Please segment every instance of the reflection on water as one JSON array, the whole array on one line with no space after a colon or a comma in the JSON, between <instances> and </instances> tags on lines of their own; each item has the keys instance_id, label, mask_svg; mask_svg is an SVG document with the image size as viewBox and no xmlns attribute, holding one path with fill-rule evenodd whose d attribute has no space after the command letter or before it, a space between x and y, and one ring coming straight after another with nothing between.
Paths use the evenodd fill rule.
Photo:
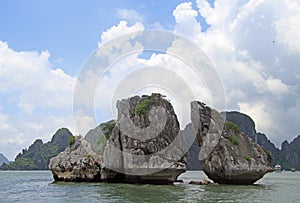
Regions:
<instances>
[{"instance_id":1,"label":"reflection on water","mask_svg":"<svg viewBox=\"0 0 300 203\"><path fill-rule=\"evenodd\" d=\"M227 185L210 185L206 186L194 185L189 185L188 182L192 180L198 180L207 179L204 173L199 171L190 171L180 176L184 183L177 183L173 185L122 184L102 183L77 183L53 182L52 176L49 171L32 171L28 172L24 171L17 172L7 171L0 171L0 197L6 197L0 199L0 202L300 202L298 195L300 191L300 172L293 173L289 172L268 174L254 185L249 186Z\"/></svg>"}]
</instances>

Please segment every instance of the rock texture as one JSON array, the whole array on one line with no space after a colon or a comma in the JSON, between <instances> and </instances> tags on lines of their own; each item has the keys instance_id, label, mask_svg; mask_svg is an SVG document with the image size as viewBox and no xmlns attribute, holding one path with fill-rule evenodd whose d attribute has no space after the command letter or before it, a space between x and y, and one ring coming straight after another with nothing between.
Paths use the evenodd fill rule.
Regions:
<instances>
[{"instance_id":1,"label":"rock texture","mask_svg":"<svg viewBox=\"0 0 300 203\"><path fill-rule=\"evenodd\" d=\"M227 120L234 123L239 127L242 132L248 136L254 141L255 141L261 146L267 150L271 152L274 160L271 164L273 167L278 163L283 161L281 154L281 151L269 140L265 134L257 132L255 128L255 124L251 117L245 114L239 112L233 111L229 112L224 112L222 113L226 116L226 120Z\"/></svg>"},{"instance_id":2,"label":"rock texture","mask_svg":"<svg viewBox=\"0 0 300 203\"><path fill-rule=\"evenodd\" d=\"M217 183L228 184L252 184L264 176L264 175L273 170L269 165L272 161L271 156L260 146L247 136L242 133L236 125L230 122L226 121L224 116L200 102L194 101L191 104L192 115L191 113L193 128L199 142L200 146L201 163L204 171L210 179Z\"/></svg>"},{"instance_id":3,"label":"rock texture","mask_svg":"<svg viewBox=\"0 0 300 203\"><path fill-rule=\"evenodd\" d=\"M116 123L115 119L107 122L101 124L95 128L88 131L89 132L85 135L84 139L91 143L91 145L96 154L103 154L106 144L107 140L110 136L114 127L115 127Z\"/></svg>"},{"instance_id":4,"label":"rock texture","mask_svg":"<svg viewBox=\"0 0 300 203\"><path fill-rule=\"evenodd\" d=\"M181 173L185 172L186 161L185 158L185 144L181 134L177 117L171 104L159 94L153 94L150 96L137 96L122 100L117 103L118 113L117 123L107 143L104 154L104 169L101 175L102 179L106 181L123 182L135 182L165 184L174 182Z\"/></svg>"},{"instance_id":5,"label":"rock texture","mask_svg":"<svg viewBox=\"0 0 300 203\"><path fill-rule=\"evenodd\" d=\"M54 179L58 181L100 181L100 170L101 166L102 156L95 154L89 142L85 140L80 137L74 137L74 142L70 146L66 148L66 150L60 153L55 157L50 160L49 168L50 168L53 174Z\"/></svg>"},{"instance_id":6,"label":"rock texture","mask_svg":"<svg viewBox=\"0 0 300 203\"><path fill-rule=\"evenodd\" d=\"M95 181L118 182L140 183L163 184L170 184L177 180L177 177L186 170L186 156L185 143L180 130L178 121L172 105L159 94L153 94L150 96L137 96L122 100L117 102L118 114L117 121L111 121L100 125L94 129L88 132L84 139L76 137L75 142L70 144L70 146L56 157L51 159L49 167L53 174L54 180L71 181Z\"/></svg>"},{"instance_id":7,"label":"rock texture","mask_svg":"<svg viewBox=\"0 0 300 203\"><path fill-rule=\"evenodd\" d=\"M199 157L200 150L199 143L195 138L195 136L192 128L192 124L190 123L189 123L182 132L184 138L187 146L186 146L188 150L187 157L187 164L186 166L187 170L202 170L200 162Z\"/></svg>"},{"instance_id":8,"label":"rock texture","mask_svg":"<svg viewBox=\"0 0 300 203\"><path fill-rule=\"evenodd\" d=\"M298 136L293 140L289 143L286 139L281 145L281 149L279 149L268 139L266 135L255 130L255 124L251 118L247 115L242 113L233 111L234 112L223 112L224 115L226 115L226 120L230 121L236 124L240 129L244 133L249 136L252 140L256 140L258 144L267 150L271 152L274 160L271 164L273 167L277 164L281 165L283 169L288 170L292 168L297 168L295 169L300 170L300 136Z\"/></svg>"}]
</instances>

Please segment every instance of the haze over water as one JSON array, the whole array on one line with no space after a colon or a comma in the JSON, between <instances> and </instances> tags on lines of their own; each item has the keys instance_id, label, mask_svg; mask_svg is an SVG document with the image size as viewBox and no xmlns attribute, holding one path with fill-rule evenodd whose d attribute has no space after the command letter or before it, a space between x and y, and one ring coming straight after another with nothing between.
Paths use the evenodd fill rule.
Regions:
<instances>
[{"instance_id":1,"label":"haze over water","mask_svg":"<svg viewBox=\"0 0 300 203\"><path fill-rule=\"evenodd\" d=\"M254 185L249 186L213 185L208 186L190 185L187 183L192 180L201 180L206 178L205 174L201 171L189 171L183 174L179 178L185 182L172 185L152 185L122 184L94 183L79 183L53 182L51 171L0 171L0 202L289 202L300 202L300 172L293 172L272 173L268 174Z\"/></svg>"}]
</instances>

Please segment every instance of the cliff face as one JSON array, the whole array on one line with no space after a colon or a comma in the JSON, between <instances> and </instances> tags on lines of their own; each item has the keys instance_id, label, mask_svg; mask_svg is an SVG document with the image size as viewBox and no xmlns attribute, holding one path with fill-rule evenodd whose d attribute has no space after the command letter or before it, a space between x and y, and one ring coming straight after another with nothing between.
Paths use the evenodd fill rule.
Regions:
<instances>
[{"instance_id":1,"label":"cliff face","mask_svg":"<svg viewBox=\"0 0 300 203\"><path fill-rule=\"evenodd\" d=\"M91 143L91 145L94 151L98 154L103 154L106 144L107 140L110 136L114 127L115 127L116 123L115 119L107 122L101 124L95 128L90 130L85 136L84 139Z\"/></svg>"},{"instance_id":2,"label":"cliff face","mask_svg":"<svg viewBox=\"0 0 300 203\"><path fill-rule=\"evenodd\" d=\"M106 181L131 182L171 183L175 181L178 176L185 171L185 144L181 134L177 117L171 104L159 94L153 94L150 96L139 97L137 96L122 100L117 103L118 113L118 117L116 125L107 143L104 154L104 170L101 177Z\"/></svg>"},{"instance_id":3,"label":"cliff face","mask_svg":"<svg viewBox=\"0 0 300 203\"><path fill-rule=\"evenodd\" d=\"M280 161L279 163L286 169L297 168L295 169L300 170L300 135L299 135L290 143L289 143L286 141L283 142L281 148L281 154Z\"/></svg>"},{"instance_id":4,"label":"cliff face","mask_svg":"<svg viewBox=\"0 0 300 203\"><path fill-rule=\"evenodd\" d=\"M200 145L200 149L201 163L204 171L209 178L218 183L231 184L252 184L264 176L265 173L272 171L272 168L268 166L272 161L271 156L261 146L257 144L247 136L241 132L237 126L231 122L225 121L225 117L214 110L206 106L202 102L191 102L191 107L192 113L191 113L193 129L196 135Z\"/></svg>"},{"instance_id":5,"label":"cliff face","mask_svg":"<svg viewBox=\"0 0 300 203\"><path fill-rule=\"evenodd\" d=\"M54 180L73 181L98 181L117 182L165 184L173 183L181 173L185 172L186 160L186 156L185 143L180 130L178 121L172 105L159 94L152 94L151 96L133 97L119 101L117 102L118 116L117 121L111 121L100 125L96 128L88 132L84 139L80 138L76 138L64 152L51 159L49 167L53 174Z\"/></svg>"},{"instance_id":6,"label":"cliff face","mask_svg":"<svg viewBox=\"0 0 300 203\"><path fill-rule=\"evenodd\" d=\"M222 113L226 118L226 120L232 122L236 124L243 133L247 135L253 140L257 139L256 138L256 133L255 124L251 117L245 114L239 112L233 111L231 112L222 112Z\"/></svg>"},{"instance_id":7,"label":"cliff face","mask_svg":"<svg viewBox=\"0 0 300 203\"><path fill-rule=\"evenodd\" d=\"M270 165L274 166L278 163L285 169L290 170L288 169L295 168L300 171L300 136L296 137L291 143L284 141L281 146L281 149L279 149L268 139L266 135L255 130L255 125L252 119L248 116L239 112L223 112L224 115L226 115L226 119L234 123L239 127L242 132L248 136L253 140L257 139L257 143L263 147L267 150L271 152L274 160Z\"/></svg>"}]
</instances>

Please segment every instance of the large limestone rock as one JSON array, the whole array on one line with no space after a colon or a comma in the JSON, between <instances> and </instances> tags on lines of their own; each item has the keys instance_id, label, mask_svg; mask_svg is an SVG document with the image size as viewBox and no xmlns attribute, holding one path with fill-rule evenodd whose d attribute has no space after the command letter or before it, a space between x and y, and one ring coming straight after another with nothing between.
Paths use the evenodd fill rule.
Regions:
<instances>
[{"instance_id":1,"label":"large limestone rock","mask_svg":"<svg viewBox=\"0 0 300 203\"><path fill-rule=\"evenodd\" d=\"M107 143L104 153L104 167L101 174L101 178L106 181L121 182L139 182L146 183L165 184L174 182L181 173L185 172L186 161L185 154L185 144L181 134L177 117L171 104L159 94L153 94L150 96L137 96L122 100L117 102L118 116L116 125Z\"/></svg>"},{"instance_id":2,"label":"large limestone rock","mask_svg":"<svg viewBox=\"0 0 300 203\"><path fill-rule=\"evenodd\" d=\"M264 176L268 172L272 171L272 168L268 165L273 161L269 153L247 136L240 132L239 128L234 124L225 120L225 117L220 114L216 111L208 107L204 104L200 102L195 101L191 103L191 114L193 129L197 137L201 149L200 151L201 163L204 171L208 177L216 183L229 184L252 184Z\"/></svg>"},{"instance_id":3,"label":"large limestone rock","mask_svg":"<svg viewBox=\"0 0 300 203\"><path fill-rule=\"evenodd\" d=\"M118 113L117 121L110 121L100 125L94 129L88 132L84 139L76 137L75 141L63 152L51 159L49 166L55 180L70 181L97 181L118 182L141 183L164 184L173 183L181 173L185 172L186 160L186 152L184 140L181 133L177 117L171 104L159 94L152 94L151 96L133 97L122 100L117 103Z\"/></svg>"},{"instance_id":4,"label":"large limestone rock","mask_svg":"<svg viewBox=\"0 0 300 203\"><path fill-rule=\"evenodd\" d=\"M100 181L100 176L102 157L101 155L96 155L89 142L80 137L74 137L74 140L69 147L66 148L66 150L60 153L55 157L50 160L49 167L53 174L54 179L57 181Z\"/></svg>"}]
</instances>

